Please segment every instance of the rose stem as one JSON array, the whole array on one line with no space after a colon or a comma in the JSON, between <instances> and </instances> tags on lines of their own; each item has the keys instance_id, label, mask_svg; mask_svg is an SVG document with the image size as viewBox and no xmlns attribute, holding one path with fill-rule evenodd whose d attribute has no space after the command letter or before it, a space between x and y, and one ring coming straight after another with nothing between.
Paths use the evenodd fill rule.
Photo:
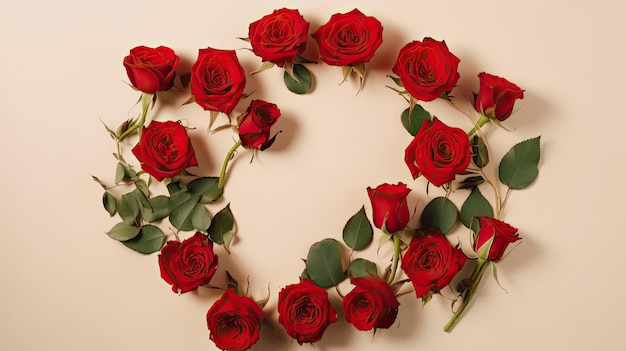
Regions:
<instances>
[{"instance_id":1,"label":"rose stem","mask_svg":"<svg viewBox=\"0 0 626 351\"><path fill-rule=\"evenodd\" d=\"M145 122L146 117L149 106L153 98L154 94L142 93L141 97L142 107L142 111L140 119L137 123L130 127L118 137L118 142L121 141L137 129L142 127Z\"/></svg>"},{"instance_id":2,"label":"rose stem","mask_svg":"<svg viewBox=\"0 0 626 351\"><path fill-rule=\"evenodd\" d=\"M479 259L470 278L472 285L470 289L464 293L464 294L461 306L454 314L448 323L445 325L444 330L445 332L449 332L459 319L477 291L480 282L488 266L490 261Z\"/></svg>"},{"instance_id":3,"label":"rose stem","mask_svg":"<svg viewBox=\"0 0 626 351\"><path fill-rule=\"evenodd\" d=\"M397 233L392 234L392 235L394 246L394 250L392 264L392 269L387 281L390 286L395 278L399 259L400 253L400 239Z\"/></svg>"},{"instance_id":4,"label":"rose stem","mask_svg":"<svg viewBox=\"0 0 626 351\"><path fill-rule=\"evenodd\" d=\"M238 140L231 148L228 152L223 162L222 168L221 169L220 176L218 184L218 188L221 189L224 187L225 180L226 176L226 171L228 164L230 160L233 156L233 154L240 145L241 147L241 140Z\"/></svg>"},{"instance_id":5,"label":"rose stem","mask_svg":"<svg viewBox=\"0 0 626 351\"><path fill-rule=\"evenodd\" d=\"M468 137L470 137L479 129L488 122L489 122L489 117L488 117L483 114L482 113L480 117L476 123L476 125L467 133Z\"/></svg>"}]
</instances>

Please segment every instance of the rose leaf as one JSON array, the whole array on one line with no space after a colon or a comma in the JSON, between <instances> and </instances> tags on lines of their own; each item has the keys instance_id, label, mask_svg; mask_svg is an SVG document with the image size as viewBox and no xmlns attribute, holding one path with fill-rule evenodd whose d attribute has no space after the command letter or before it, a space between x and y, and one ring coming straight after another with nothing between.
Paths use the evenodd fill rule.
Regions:
<instances>
[{"instance_id":1,"label":"rose leaf","mask_svg":"<svg viewBox=\"0 0 626 351\"><path fill-rule=\"evenodd\" d=\"M364 205L359 211L350 218L344 227L343 232L343 239L347 246L354 250L363 250L372 242L373 236L373 229L371 223L366 215Z\"/></svg>"},{"instance_id":2,"label":"rose leaf","mask_svg":"<svg viewBox=\"0 0 626 351\"><path fill-rule=\"evenodd\" d=\"M128 224L124 222L119 222L106 234L110 237L115 240L122 241L130 240L138 235L140 231L140 228L134 225Z\"/></svg>"},{"instance_id":3,"label":"rose leaf","mask_svg":"<svg viewBox=\"0 0 626 351\"><path fill-rule=\"evenodd\" d=\"M212 241L216 243L221 245L225 244L225 236L228 232L232 232L234 227L234 218L230 208L230 204L229 204L217 213L215 215L208 228L208 233Z\"/></svg>"},{"instance_id":4,"label":"rose leaf","mask_svg":"<svg viewBox=\"0 0 626 351\"><path fill-rule=\"evenodd\" d=\"M460 215L460 219L464 226L477 232L478 221L472 219L477 216L486 216L493 217L493 210L491 205L481 193L478 187L474 187L472 191L461 207Z\"/></svg>"},{"instance_id":5,"label":"rose leaf","mask_svg":"<svg viewBox=\"0 0 626 351\"><path fill-rule=\"evenodd\" d=\"M363 277L368 277L377 276L377 267L375 263L362 258L358 258L353 261L350 264L347 271L349 276L354 278Z\"/></svg>"},{"instance_id":6,"label":"rose leaf","mask_svg":"<svg viewBox=\"0 0 626 351\"><path fill-rule=\"evenodd\" d=\"M536 178L538 174L538 165L540 157L540 137L536 137L521 142L512 147L502 159L499 166L499 178L502 183L516 190L523 189L529 186Z\"/></svg>"},{"instance_id":7,"label":"rose leaf","mask_svg":"<svg viewBox=\"0 0 626 351\"><path fill-rule=\"evenodd\" d=\"M293 64L293 69L291 72L293 76L285 68L284 77L284 82L287 88L292 92L296 94L304 94L310 91L312 86L312 80L311 75L309 71L304 65L298 64Z\"/></svg>"},{"instance_id":8,"label":"rose leaf","mask_svg":"<svg viewBox=\"0 0 626 351\"><path fill-rule=\"evenodd\" d=\"M328 238L312 245L309 250L306 262L306 270L311 280L317 285L323 288L327 288L335 286L344 280L346 277L342 267L341 250L341 245L336 239Z\"/></svg>"},{"instance_id":9,"label":"rose leaf","mask_svg":"<svg viewBox=\"0 0 626 351\"><path fill-rule=\"evenodd\" d=\"M422 125L426 120L430 121L431 117L430 113L424 109L420 104L416 104L409 115L410 107L404 110L401 115L401 120L403 125L408 132L414 137L419 131Z\"/></svg>"},{"instance_id":10,"label":"rose leaf","mask_svg":"<svg viewBox=\"0 0 626 351\"><path fill-rule=\"evenodd\" d=\"M138 252L145 254L150 254L159 251L163 246L165 242L166 237L160 228L152 225L144 225L140 230L139 234L135 237L129 240L121 242L126 246Z\"/></svg>"},{"instance_id":11,"label":"rose leaf","mask_svg":"<svg viewBox=\"0 0 626 351\"><path fill-rule=\"evenodd\" d=\"M453 202L445 197L437 197L427 204L422 213L421 222L422 227L427 228L438 228L443 234L447 234L454 226L458 218L458 210Z\"/></svg>"}]
</instances>

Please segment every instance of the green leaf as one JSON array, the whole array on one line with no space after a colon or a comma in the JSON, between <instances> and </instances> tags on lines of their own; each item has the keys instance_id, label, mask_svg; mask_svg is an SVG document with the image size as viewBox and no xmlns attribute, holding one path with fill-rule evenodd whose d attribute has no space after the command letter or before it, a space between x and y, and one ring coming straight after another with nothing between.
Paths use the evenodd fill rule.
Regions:
<instances>
[{"instance_id":1,"label":"green leaf","mask_svg":"<svg viewBox=\"0 0 626 351\"><path fill-rule=\"evenodd\" d=\"M310 279L310 275L309 277L307 270L306 272L306 267L302 272L300 276L300 278L303 278Z\"/></svg>"},{"instance_id":2,"label":"green leaf","mask_svg":"<svg viewBox=\"0 0 626 351\"><path fill-rule=\"evenodd\" d=\"M479 176L471 176L466 178L459 182L457 188L460 189L472 189L477 186L485 182L484 178L482 176L478 175Z\"/></svg>"},{"instance_id":3,"label":"green leaf","mask_svg":"<svg viewBox=\"0 0 626 351\"><path fill-rule=\"evenodd\" d=\"M144 225L140 230L139 234L135 237L129 240L121 242L126 246L138 252L145 254L150 254L158 251L162 248L165 243L166 236L164 234L158 227L151 225Z\"/></svg>"},{"instance_id":4,"label":"green leaf","mask_svg":"<svg viewBox=\"0 0 626 351\"><path fill-rule=\"evenodd\" d=\"M417 134L425 121L431 121L431 114L418 104L413 107L411 114L409 116L410 107L404 110L401 115L401 120L403 125L408 132L413 136Z\"/></svg>"},{"instance_id":5,"label":"green leaf","mask_svg":"<svg viewBox=\"0 0 626 351\"><path fill-rule=\"evenodd\" d=\"M502 183L516 190L523 189L530 185L536 178L538 174L538 165L540 157L540 137L526 140L515 145L502 159L499 166L499 178Z\"/></svg>"},{"instance_id":6,"label":"green leaf","mask_svg":"<svg viewBox=\"0 0 626 351\"><path fill-rule=\"evenodd\" d=\"M478 216L486 216L493 217L493 210L491 205L481 193L477 186L472 191L461 207L460 215L460 219L464 226L473 230L477 233L478 222L476 220L472 221L472 218Z\"/></svg>"},{"instance_id":7,"label":"green leaf","mask_svg":"<svg viewBox=\"0 0 626 351\"><path fill-rule=\"evenodd\" d=\"M375 263L362 258L358 258L353 261L350 264L347 271L350 277L368 277L377 276L378 272L377 271L377 267Z\"/></svg>"},{"instance_id":8,"label":"green leaf","mask_svg":"<svg viewBox=\"0 0 626 351\"><path fill-rule=\"evenodd\" d=\"M187 190L187 185L184 183L180 181L175 181L177 182L170 182L167 186L168 191L170 196L173 196L179 193L184 192Z\"/></svg>"},{"instance_id":9,"label":"green leaf","mask_svg":"<svg viewBox=\"0 0 626 351\"><path fill-rule=\"evenodd\" d=\"M141 210L141 214L143 219L148 222L155 222L161 220L166 217L170 215L170 206L169 208L170 201L168 197L160 195L153 198L149 199L150 208L144 207L142 206Z\"/></svg>"},{"instance_id":10,"label":"green leaf","mask_svg":"<svg viewBox=\"0 0 626 351\"><path fill-rule=\"evenodd\" d=\"M323 288L327 288L335 286L345 279L345 274L342 267L341 250L341 245L336 239L328 238L314 244L310 247L306 262L306 270L310 278L319 286Z\"/></svg>"},{"instance_id":11,"label":"green leaf","mask_svg":"<svg viewBox=\"0 0 626 351\"><path fill-rule=\"evenodd\" d=\"M310 91L312 84L312 79L309 71L304 65L298 64L293 64L293 76L289 73L287 65L285 65L284 82L287 88L292 92L296 94L304 94Z\"/></svg>"},{"instance_id":12,"label":"green leaf","mask_svg":"<svg viewBox=\"0 0 626 351\"><path fill-rule=\"evenodd\" d=\"M191 214L191 221L193 228L199 231L206 233L211 223L211 216L209 212L203 204L199 203L195 205L195 206Z\"/></svg>"},{"instance_id":13,"label":"green leaf","mask_svg":"<svg viewBox=\"0 0 626 351\"><path fill-rule=\"evenodd\" d=\"M169 218L171 224L176 228L183 231L188 231L194 229L192 224L191 217L192 212L198 202L199 198L197 197L192 197L187 200L176 207L172 209Z\"/></svg>"},{"instance_id":14,"label":"green leaf","mask_svg":"<svg viewBox=\"0 0 626 351\"><path fill-rule=\"evenodd\" d=\"M135 184L136 188L140 190L145 197L147 198L150 196L150 192L147 184L144 180L140 179L135 182Z\"/></svg>"},{"instance_id":15,"label":"green leaf","mask_svg":"<svg viewBox=\"0 0 626 351\"><path fill-rule=\"evenodd\" d=\"M138 235L140 231L140 229L138 226L132 225L123 222L119 222L106 234L110 237L115 240L124 241L132 239Z\"/></svg>"},{"instance_id":16,"label":"green leaf","mask_svg":"<svg viewBox=\"0 0 626 351\"><path fill-rule=\"evenodd\" d=\"M117 202L115 198L110 192L106 191L105 191L103 195L103 205L105 209L109 214L112 217L117 211Z\"/></svg>"},{"instance_id":17,"label":"green leaf","mask_svg":"<svg viewBox=\"0 0 626 351\"><path fill-rule=\"evenodd\" d=\"M354 250L362 250L368 246L372 242L373 236L373 229L371 223L366 215L364 205L360 210L349 219L343 229L343 239L347 246Z\"/></svg>"},{"instance_id":18,"label":"green leaf","mask_svg":"<svg viewBox=\"0 0 626 351\"><path fill-rule=\"evenodd\" d=\"M437 197L430 202L423 210L421 218L421 225L425 228L438 228L443 234L447 234L454 226L458 218L458 211L454 203L445 197Z\"/></svg>"},{"instance_id":19,"label":"green leaf","mask_svg":"<svg viewBox=\"0 0 626 351\"><path fill-rule=\"evenodd\" d=\"M472 139L471 149L472 155L472 159L474 163L477 167L482 168L489 163L489 156L488 149L483 139L477 135L474 135Z\"/></svg>"},{"instance_id":20,"label":"green leaf","mask_svg":"<svg viewBox=\"0 0 626 351\"><path fill-rule=\"evenodd\" d=\"M127 224L131 225L135 223L140 211L139 201L135 192L131 192L121 196L118 208L118 212L123 221Z\"/></svg>"},{"instance_id":21,"label":"green leaf","mask_svg":"<svg viewBox=\"0 0 626 351\"><path fill-rule=\"evenodd\" d=\"M225 237L229 232L233 232L234 224L234 218L232 213L230 209L230 204L229 204L217 213L215 215L208 229L208 233L211 240L220 245L225 244Z\"/></svg>"},{"instance_id":22,"label":"green leaf","mask_svg":"<svg viewBox=\"0 0 626 351\"><path fill-rule=\"evenodd\" d=\"M219 199L223 193L223 189L218 188L219 181L219 177L203 177L195 180L188 184L187 191L195 195L201 195L200 203L205 204L213 202Z\"/></svg>"},{"instance_id":23,"label":"green leaf","mask_svg":"<svg viewBox=\"0 0 626 351\"><path fill-rule=\"evenodd\" d=\"M136 178L137 176L136 172L122 162L118 162L117 166L116 167L115 182L116 184L122 181L132 180Z\"/></svg>"}]
</instances>

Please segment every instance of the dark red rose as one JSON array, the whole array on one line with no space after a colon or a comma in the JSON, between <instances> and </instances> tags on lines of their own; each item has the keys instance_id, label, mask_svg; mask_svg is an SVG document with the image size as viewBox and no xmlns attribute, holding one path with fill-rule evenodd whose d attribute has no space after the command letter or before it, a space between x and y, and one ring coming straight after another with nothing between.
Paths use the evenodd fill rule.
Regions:
<instances>
[{"instance_id":1,"label":"dark red rose","mask_svg":"<svg viewBox=\"0 0 626 351\"><path fill-rule=\"evenodd\" d=\"M338 320L336 312L328 300L328 295L326 290L316 285L311 280L303 279L297 284L288 285L279 292L278 303L279 322L286 330L288 335L297 340L298 344L316 342L320 340L328 325Z\"/></svg>"},{"instance_id":2,"label":"dark red rose","mask_svg":"<svg viewBox=\"0 0 626 351\"><path fill-rule=\"evenodd\" d=\"M495 262L501 260L506 249L510 243L517 241L522 239L517 233L519 230L504 222L490 217L480 216L476 218L479 219L480 229L474 240L474 250L478 253L480 258Z\"/></svg>"},{"instance_id":3,"label":"dark red rose","mask_svg":"<svg viewBox=\"0 0 626 351\"><path fill-rule=\"evenodd\" d=\"M293 62L296 56L304 52L306 45L309 27L309 22L307 22L297 10L282 8L273 12L250 24L249 29L249 39L254 53L265 61L274 63L281 67L287 62Z\"/></svg>"},{"instance_id":4,"label":"dark red rose","mask_svg":"<svg viewBox=\"0 0 626 351\"><path fill-rule=\"evenodd\" d=\"M270 138L270 130L281 114L280 110L275 104L259 100L252 100L245 113L237 118L239 136L243 146L245 147L263 150L269 147L273 142L275 138Z\"/></svg>"},{"instance_id":5,"label":"dark red rose","mask_svg":"<svg viewBox=\"0 0 626 351\"><path fill-rule=\"evenodd\" d=\"M463 266L467 258L461 249L453 247L445 236L437 229L422 229L422 235L416 235L412 240L402 260L401 267L413 284L417 297L422 297L427 294L433 292L438 292L450 283L453 278Z\"/></svg>"},{"instance_id":6,"label":"dark red rose","mask_svg":"<svg viewBox=\"0 0 626 351\"><path fill-rule=\"evenodd\" d=\"M393 68L394 73L399 76L403 86L415 99L423 101L430 101L439 97L444 93L449 93L453 88L459 78L458 67L460 60L453 54L449 51L447 46L444 41L437 41L431 38L424 38L423 42L418 41L414 41L404 46L400 51L397 59Z\"/></svg>"},{"instance_id":7,"label":"dark red rose","mask_svg":"<svg viewBox=\"0 0 626 351\"><path fill-rule=\"evenodd\" d=\"M171 178L187 168L198 165L192 145L187 133L187 129L178 122L168 121L164 122L152 121L148 126L143 128L139 142L132 150L132 152L140 162L142 169L159 181L165 178Z\"/></svg>"},{"instance_id":8,"label":"dark red rose","mask_svg":"<svg viewBox=\"0 0 626 351\"><path fill-rule=\"evenodd\" d=\"M233 110L241 97L246 83L245 72L238 59L234 50L221 50L210 48L200 49L198 57L196 61L192 66L191 77L191 92L194 97L196 102L205 110L222 112L228 114Z\"/></svg>"},{"instance_id":9,"label":"dark red rose","mask_svg":"<svg viewBox=\"0 0 626 351\"><path fill-rule=\"evenodd\" d=\"M228 289L219 300L214 303L206 315L207 325L210 332L210 338L220 350L236 351L247 350L259 340L260 324L263 319L263 314L261 309L254 300L246 296L240 296L230 289Z\"/></svg>"},{"instance_id":10,"label":"dark red rose","mask_svg":"<svg viewBox=\"0 0 626 351\"><path fill-rule=\"evenodd\" d=\"M511 115L513 108L516 99L523 99L524 95L524 91L514 84L503 78L483 72L478 75L480 82L480 89L475 101L475 110L491 118L495 118L500 121L504 121Z\"/></svg>"},{"instance_id":11,"label":"dark red rose","mask_svg":"<svg viewBox=\"0 0 626 351\"><path fill-rule=\"evenodd\" d=\"M456 175L462 173L466 169L470 162L471 156L470 143L467 134L462 130L458 128L450 127L441 122L435 117L433 121L425 121L420 129L412 141L405 150L405 161L414 179L422 175L435 186L440 186L445 183L452 181Z\"/></svg>"},{"instance_id":12,"label":"dark red rose","mask_svg":"<svg viewBox=\"0 0 626 351\"><path fill-rule=\"evenodd\" d=\"M343 298L343 308L347 322L352 323L356 329L364 331L374 328L389 328L395 321L398 311L399 303L391 287L384 281L376 277L368 277L364 278L351 278L351 283L357 286Z\"/></svg>"},{"instance_id":13,"label":"dark red rose","mask_svg":"<svg viewBox=\"0 0 626 351\"><path fill-rule=\"evenodd\" d=\"M168 241L159 254L158 260L162 278L168 283L172 285L172 290L177 293L184 293L195 289L201 285L209 283L217 269L218 263L218 258L213 251L213 242L205 235L197 231L195 235L185 240L181 243L177 241Z\"/></svg>"},{"instance_id":14,"label":"dark red rose","mask_svg":"<svg viewBox=\"0 0 626 351\"><path fill-rule=\"evenodd\" d=\"M330 65L343 66L351 65L356 66L370 61L383 40L382 35L383 28L380 22L374 17L366 16L357 9L344 14L334 14L327 23L319 27L312 37L317 41L320 53L320 59L324 62Z\"/></svg>"},{"instance_id":15,"label":"dark red rose","mask_svg":"<svg viewBox=\"0 0 626 351\"><path fill-rule=\"evenodd\" d=\"M396 185L384 183L373 189L368 186L367 190L373 210L374 225L378 228L383 229L388 233L395 233L404 229L407 225L410 218L407 201L407 196L411 190L404 184L400 182Z\"/></svg>"},{"instance_id":16,"label":"dark red rose","mask_svg":"<svg viewBox=\"0 0 626 351\"><path fill-rule=\"evenodd\" d=\"M124 58L123 64L126 69L128 76L133 86L142 92L152 94L158 91L162 91L170 89L173 84L176 69L179 63L179 58L172 49L162 46L155 48L151 48L144 46L139 46L130 50L130 54Z\"/></svg>"}]
</instances>

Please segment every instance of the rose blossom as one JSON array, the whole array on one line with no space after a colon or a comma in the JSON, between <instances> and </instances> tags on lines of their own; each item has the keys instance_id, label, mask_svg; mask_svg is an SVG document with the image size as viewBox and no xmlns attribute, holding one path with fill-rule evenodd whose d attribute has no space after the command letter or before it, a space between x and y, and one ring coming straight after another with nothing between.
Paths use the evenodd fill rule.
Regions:
<instances>
[{"instance_id":1,"label":"rose blossom","mask_svg":"<svg viewBox=\"0 0 626 351\"><path fill-rule=\"evenodd\" d=\"M210 48L200 49L198 57L191 69L191 92L194 97L196 102L205 110L222 112L228 114L233 110L241 97L246 83L245 72L238 59L234 50L221 50Z\"/></svg>"},{"instance_id":2,"label":"rose blossom","mask_svg":"<svg viewBox=\"0 0 626 351\"><path fill-rule=\"evenodd\" d=\"M356 66L370 61L383 40L382 35L383 28L380 22L374 17L364 15L357 9L344 14L334 14L327 23L319 27L312 37L317 41L320 53L320 59L329 65L344 66L350 65Z\"/></svg>"},{"instance_id":3,"label":"rose blossom","mask_svg":"<svg viewBox=\"0 0 626 351\"><path fill-rule=\"evenodd\" d=\"M195 235L185 240L181 243L177 241L168 241L161 251L158 257L158 261L161 273L161 277L168 283L172 285L172 290L177 293L184 293L195 289L201 285L209 283L217 269L218 263L218 258L213 251L213 243L208 236L196 231Z\"/></svg>"},{"instance_id":4,"label":"rose blossom","mask_svg":"<svg viewBox=\"0 0 626 351\"><path fill-rule=\"evenodd\" d=\"M326 290L316 285L310 279L302 279L300 283L288 285L279 292L278 303L279 322L286 330L289 336L297 340L298 344L307 343L311 343L319 341L328 325L336 321L337 317L336 312L328 300L328 295Z\"/></svg>"},{"instance_id":5,"label":"rose blossom","mask_svg":"<svg viewBox=\"0 0 626 351\"><path fill-rule=\"evenodd\" d=\"M480 82L480 89L475 101L475 110L491 118L495 118L500 121L504 121L511 115L513 108L516 99L523 99L524 95L524 91L514 84L503 78L483 72L478 75Z\"/></svg>"},{"instance_id":6,"label":"rose blossom","mask_svg":"<svg viewBox=\"0 0 626 351\"><path fill-rule=\"evenodd\" d=\"M148 126L143 128L139 142L132 150L132 152L140 162L142 169L159 181L165 178L171 178L187 168L198 165L192 145L187 133L187 129L178 122L170 121L162 122L156 121L152 121Z\"/></svg>"},{"instance_id":7,"label":"rose blossom","mask_svg":"<svg viewBox=\"0 0 626 351\"><path fill-rule=\"evenodd\" d=\"M391 287L384 281L377 277L366 277L364 278L351 278L350 280L356 287L344 297L342 305L345 315L346 321L353 324L356 329L364 331L374 328L389 328L395 321L398 311L399 303Z\"/></svg>"},{"instance_id":8,"label":"rose blossom","mask_svg":"<svg viewBox=\"0 0 626 351\"><path fill-rule=\"evenodd\" d=\"M490 217L480 216L475 218L479 219L480 229L474 240L474 250L477 252L483 250L484 245L488 251L487 260L495 262L500 261L508 245L513 242L517 241L521 239L517 233L518 229L511 226L504 222Z\"/></svg>"},{"instance_id":9,"label":"rose blossom","mask_svg":"<svg viewBox=\"0 0 626 351\"><path fill-rule=\"evenodd\" d=\"M210 338L219 349L233 351L247 350L259 340L260 324L263 319L263 314L261 308L250 297L237 295L233 290L227 289L221 298L215 302L208 311L206 316L207 324L210 334Z\"/></svg>"},{"instance_id":10,"label":"rose blossom","mask_svg":"<svg viewBox=\"0 0 626 351\"><path fill-rule=\"evenodd\" d=\"M415 99L423 101L431 101L452 90L459 78L458 67L460 60L453 54L449 51L447 46L444 41L439 41L426 37L422 42L418 41L414 41L404 46L400 51L397 59L392 70L395 74L399 76L403 86Z\"/></svg>"},{"instance_id":11,"label":"rose blossom","mask_svg":"<svg viewBox=\"0 0 626 351\"><path fill-rule=\"evenodd\" d=\"M407 225L410 218L407 201L407 196L411 190L403 183L400 182L396 185L384 183L373 189L369 187L367 189L368 195L372 204L374 224L377 228L384 229L389 233L394 233L403 230Z\"/></svg>"},{"instance_id":12,"label":"rose blossom","mask_svg":"<svg viewBox=\"0 0 626 351\"><path fill-rule=\"evenodd\" d=\"M281 114L280 110L275 104L260 100L252 100L245 113L237 119L239 136L243 146L245 147L263 150L269 147L273 142L275 138L270 138L270 130Z\"/></svg>"},{"instance_id":13,"label":"rose blossom","mask_svg":"<svg viewBox=\"0 0 626 351\"><path fill-rule=\"evenodd\" d=\"M443 184L454 180L455 176L465 171L471 160L471 154L469 138L465 132L458 128L450 127L441 122L435 117L433 121L425 121L420 129L405 151L405 161L414 179L422 175L435 186L440 186Z\"/></svg>"},{"instance_id":14,"label":"rose blossom","mask_svg":"<svg viewBox=\"0 0 626 351\"><path fill-rule=\"evenodd\" d=\"M433 292L437 292L449 284L458 271L462 268L466 260L466 256L461 249L453 247L445 236L437 229L422 229L422 233L414 236L402 260L401 267L413 284L416 294L418 298Z\"/></svg>"},{"instance_id":15,"label":"rose blossom","mask_svg":"<svg viewBox=\"0 0 626 351\"><path fill-rule=\"evenodd\" d=\"M273 12L250 24L249 29L249 39L252 47L252 51L264 61L272 62L282 67L287 62L293 62L296 56L304 52L306 45L309 27L309 22L307 22L297 10L282 8Z\"/></svg>"},{"instance_id":16,"label":"rose blossom","mask_svg":"<svg viewBox=\"0 0 626 351\"><path fill-rule=\"evenodd\" d=\"M170 89L173 84L175 75L175 71L179 63L179 58L172 49L164 46L160 46L156 48L151 48L144 46L139 46L130 50L130 54L124 58L123 63L129 78L133 86L144 93L152 94L158 91L162 91Z\"/></svg>"}]
</instances>

